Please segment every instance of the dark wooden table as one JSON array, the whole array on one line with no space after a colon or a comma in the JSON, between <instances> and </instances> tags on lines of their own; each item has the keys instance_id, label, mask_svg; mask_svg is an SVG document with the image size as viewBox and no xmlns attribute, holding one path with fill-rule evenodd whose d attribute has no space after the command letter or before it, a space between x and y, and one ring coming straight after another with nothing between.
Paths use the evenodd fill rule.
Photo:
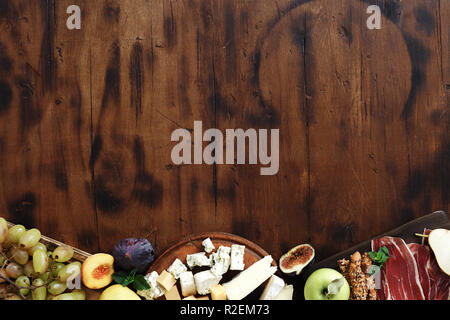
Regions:
<instances>
[{"instance_id":1,"label":"dark wooden table","mask_svg":"<svg viewBox=\"0 0 450 320\"><path fill-rule=\"evenodd\" d=\"M275 1L253 0L154 1L64 0L0 0L0 214L13 222L40 228L45 234L88 251L108 251L116 241L129 236L148 237L159 250L188 233L207 231L224 231L247 237L278 257L282 251L305 241L313 244L322 258L435 210L449 210L450 188L450 0L355 0ZM173 166L171 159L171 132L178 128L192 128L194 120L203 120L203 128L280 128L280 170L276 176L259 176L259 166L209 165ZM82 8L82 30L66 29L67 7L75 3ZM383 14L381 30L367 30L368 5L378 3Z\"/></svg>"}]
</instances>

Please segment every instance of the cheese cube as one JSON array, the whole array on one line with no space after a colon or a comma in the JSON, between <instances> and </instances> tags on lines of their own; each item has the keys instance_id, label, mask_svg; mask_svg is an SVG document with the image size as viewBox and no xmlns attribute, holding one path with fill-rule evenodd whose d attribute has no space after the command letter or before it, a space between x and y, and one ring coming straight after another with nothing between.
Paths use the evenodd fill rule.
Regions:
<instances>
[{"instance_id":1,"label":"cheese cube","mask_svg":"<svg viewBox=\"0 0 450 320\"><path fill-rule=\"evenodd\" d=\"M223 285L226 291L228 300L240 300L244 298L258 287L273 275L276 271L277 267L271 265L273 258L270 256L266 256L249 267L245 270L240 273L234 278L230 281L224 284Z\"/></svg>"},{"instance_id":2,"label":"cheese cube","mask_svg":"<svg viewBox=\"0 0 450 320\"><path fill-rule=\"evenodd\" d=\"M218 276L213 273L209 270L207 270L198 273L194 275L194 278L198 294L202 295L206 295L210 293L210 289L214 286L218 284L222 278L222 276Z\"/></svg>"},{"instance_id":3,"label":"cheese cube","mask_svg":"<svg viewBox=\"0 0 450 320\"><path fill-rule=\"evenodd\" d=\"M183 299L181 300L198 300L194 297L196 296L189 296Z\"/></svg>"},{"instance_id":4,"label":"cheese cube","mask_svg":"<svg viewBox=\"0 0 450 320\"><path fill-rule=\"evenodd\" d=\"M204 248L205 252L210 253L215 249L215 247L212 242L210 238L206 238L202 243L202 244Z\"/></svg>"},{"instance_id":5,"label":"cheese cube","mask_svg":"<svg viewBox=\"0 0 450 320\"><path fill-rule=\"evenodd\" d=\"M211 258L207 257L205 252L201 252L199 253L198 253L187 255L186 260L189 267L191 269L195 267L205 267L205 266L209 267L213 264Z\"/></svg>"},{"instance_id":6,"label":"cheese cube","mask_svg":"<svg viewBox=\"0 0 450 320\"><path fill-rule=\"evenodd\" d=\"M241 245L232 245L231 248L231 259L230 270L244 270L245 267L244 260L245 246Z\"/></svg>"},{"instance_id":7,"label":"cheese cube","mask_svg":"<svg viewBox=\"0 0 450 320\"><path fill-rule=\"evenodd\" d=\"M190 271L186 271L180 274L180 283L182 294L182 295L186 297L188 296L195 295L197 292L194 277L192 272Z\"/></svg>"},{"instance_id":8,"label":"cheese cube","mask_svg":"<svg viewBox=\"0 0 450 320\"><path fill-rule=\"evenodd\" d=\"M164 290L156 281L159 276L157 272L155 271L154 271L144 276L145 279L150 287L149 289L143 290L139 290L138 289L137 294L145 298L145 299L150 300L156 299L160 297L164 294Z\"/></svg>"},{"instance_id":9,"label":"cheese cube","mask_svg":"<svg viewBox=\"0 0 450 320\"><path fill-rule=\"evenodd\" d=\"M220 246L217 250L217 252L212 254L213 265L211 269L211 270L215 275L220 276L226 273L228 270L230 266L231 260L230 254L231 252L231 248L229 247Z\"/></svg>"},{"instance_id":10,"label":"cheese cube","mask_svg":"<svg viewBox=\"0 0 450 320\"><path fill-rule=\"evenodd\" d=\"M176 280L173 275L164 270L161 274L156 280L157 283L163 288L167 291L168 291L175 285L176 281Z\"/></svg>"},{"instance_id":11,"label":"cheese cube","mask_svg":"<svg viewBox=\"0 0 450 320\"><path fill-rule=\"evenodd\" d=\"M294 289L292 285L286 285L281 291L273 300L293 300L293 297Z\"/></svg>"},{"instance_id":12,"label":"cheese cube","mask_svg":"<svg viewBox=\"0 0 450 320\"><path fill-rule=\"evenodd\" d=\"M187 271L187 267L177 258L167 270L169 272L176 278L174 279L179 279L181 273Z\"/></svg>"},{"instance_id":13,"label":"cheese cube","mask_svg":"<svg viewBox=\"0 0 450 320\"><path fill-rule=\"evenodd\" d=\"M285 286L285 284L284 280L279 277L275 275L272 275L272 276L269 280L260 298L260 300L273 300L282 290Z\"/></svg>"},{"instance_id":14,"label":"cheese cube","mask_svg":"<svg viewBox=\"0 0 450 320\"><path fill-rule=\"evenodd\" d=\"M181 298L177 288L177 286L172 286L172 288L164 294L167 301L168 300L181 300Z\"/></svg>"},{"instance_id":15,"label":"cheese cube","mask_svg":"<svg viewBox=\"0 0 450 320\"><path fill-rule=\"evenodd\" d=\"M222 285L218 284L216 285L210 289L211 295L212 300L227 300L226 292L224 287Z\"/></svg>"}]
</instances>

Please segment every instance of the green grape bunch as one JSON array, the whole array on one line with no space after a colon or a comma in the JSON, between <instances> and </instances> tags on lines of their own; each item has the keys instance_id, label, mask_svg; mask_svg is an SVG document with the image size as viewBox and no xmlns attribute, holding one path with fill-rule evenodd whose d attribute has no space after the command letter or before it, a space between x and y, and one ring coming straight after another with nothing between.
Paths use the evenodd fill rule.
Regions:
<instances>
[{"instance_id":1,"label":"green grape bunch","mask_svg":"<svg viewBox=\"0 0 450 320\"><path fill-rule=\"evenodd\" d=\"M70 280L80 276L81 270L81 263L73 260L74 250L69 246L62 245L57 247L51 252L41 240L41 233L37 228L27 229L19 224L9 228L6 220L0 216L0 300L86 300L86 295L84 289L69 290L67 284Z\"/></svg>"}]
</instances>

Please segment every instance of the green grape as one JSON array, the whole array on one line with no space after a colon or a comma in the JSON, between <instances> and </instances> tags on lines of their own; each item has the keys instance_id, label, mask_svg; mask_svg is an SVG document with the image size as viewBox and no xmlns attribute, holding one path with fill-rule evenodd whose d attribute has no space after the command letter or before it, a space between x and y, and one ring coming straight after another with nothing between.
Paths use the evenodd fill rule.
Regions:
<instances>
[{"instance_id":1,"label":"green grape","mask_svg":"<svg viewBox=\"0 0 450 320\"><path fill-rule=\"evenodd\" d=\"M56 278L58 276L59 272L65 265L62 263L54 263L51 267L51 272L52 276Z\"/></svg>"},{"instance_id":2,"label":"green grape","mask_svg":"<svg viewBox=\"0 0 450 320\"><path fill-rule=\"evenodd\" d=\"M12 256L14 260L18 263L22 265L24 265L28 262L29 258L28 252L26 250L20 249L16 247L13 247L11 250Z\"/></svg>"},{"instance_id":3,"label":"green grape","mask_svg":"<svg viewBox=\"0 0 450 320\"><path fill-rule=\"evenodd\" d=\"M52 300L77 300L73 294L71 293L63 293L65 294L61 294L54 297L53 298Z\"/></svg>"},{"instance_id":4,"label":"green grape","mask_svg":"<svg viewBox=\"0 0 450 320\"><path fill-rule=\"evenodd\" d=\"M8 225L6 220L2 217L0 217L0 226L5 226L3 227L8 228Z\"/></svg>"},{"instance_id":5,"label":"green grape","mask_svg":"<svg viewBox=\"0 0 450 320\"><path fill-rule=\"evenodd\" d=\"M66 282L68 278L72 276L72 278L73 278L79 275L81 271L81 263L79 262L73 262L61 268L58 274L58 280L64 282Z\"/></svg>"},{"instance_id":6,"label":"green grape","mask_svg":"<svg viewBox=\"0 0 450 320\"><path fill-rule=\"evenodd\" d=\"M6 273L8 276L9 277L15 279L22 275L23 275L23 268L19 265L15 263L9 263L6 267Z\"/></svg>"},{"instance_id":7,"label":"green grape","mask_svg":"<svg viewBox=\"0 0 450 320\"><path fill-rule=\"evenodd\" d=\"M58 246L53 252L52 256L55 261L60 262L66 262L72 259L74 252L72 248L68 246Z\"/></svg>"},{"instance_id":8,"label":"green grape","mask_svg":"<svg viewBox=\"0 0 450 320\"><path fill-rule=\"evenodd\" d=\"M33 266L33 262L30 260L25 264L23 268L24 272L24 274L28 277L33 277L37 274L36 273Z\"/></svg>"},{"instance_id":9,"label":"green grape","mask_svg":"<svg viewBox=\"0 0 450 320\"><path fill-rule=\"evenodd\" d=\"M39 275L38 278L46 282L50 279L51 272L49 271L48 271L44 272L45 273Z\"/></svg>"},{"instance_id":10,"label":"green grape","mask_svg":"<svg viewBox=\"0 0 450 320\"><path fill-rule=\"evenodd\" d=\"M28 254L31 256L33 256L35 250L40 249L45 252L47 252L47 247L43 244L40 242L38 243L32 247L33 248L28 249Z\"/></svg>"},{"instance_id":11,"label":"green grape","mask_svg":"<svg viewBox=\"0 0 450 320\"><path fill-rule=\"evenodd\" d=\"M52 257L53 252L51 251L47 251L47 254L49 258Z\"/></svg>"},{"instance_id":12,"label":"green grape","mask_svg":"<svg viewBox=\"0 0 450 320\"><path fill-rule=\"evenodd\" d=\"M41 237L41 233L38 229L34 228L27 231L21 235L19 241L19 245L20 247L25 249L29 249L36 245L39 241Z\"/></svg>"},{"instance_id":13,"label":"green grape","mask_svg":"<svg viewBox=\"0 0 450 320\"><path fill-rule=\"evenodd\" d=\"M37 288L32 290L32 300L46 300L47 294L47 289L45 286L45 282L41 279L35 279L33 282L33 286L37 287Z\"/></svg>"},{"instance_id":14,"label":"green grape","mask_svg":"<svg viewBox=\"0 0 450 320\"><path fill-rule=\"evenodd\" d=\"M33 257L33 265L34 269L37 273L42 274L47 271L48 267L48 258L47 253L39 249L38 249L34 252Z\"/></svg>"},{"instance_id":15,"label":"green grape","mask_svg":"<svg viewBox=\"0 0 450 320\"><path fill-rule=\"evenodd\" d=\"M3 254L0 253L0 267L3 266L4 262L5 262L6 258Z\"/></svg>"},{"instance_id":16,"label":"green grape","mask_svg":"<svg viewBox=\"0 0 450 320\"><path fill-rule=\"evenodd\" d=\"M82 290L74 290L74 291L67 293L61 294L54 297L53 300L85 300L85 292Z\"/></svg>"},{"instance_id":17,"label":"green grape","mask_svg":"<svg viewBox=\"0 0 450 320\"><path fill-rule=\"evenodd\" d=\"M54 281L52 281L48 286L48 293L52 295L57 295L61 294L67 289L67 285L66 284L56 280Z\"/></svg>"},{"instance_id":18,"label":"green grape","mask_svg":"<svg viewBox=\"0 0 450 320\"><path fill-rule=\"evenodd\" d=\"M30 287L30 279L27 277L23 275L17 278L15 282L16 284L17 285L23 287ZM20 293L25 296L29 294L30 290L31 289L20 289Z\"/></svg>"},{"instance_id":19,"label":"green grape","mask_svg":"<svg viewBox=\"0 0 450 320\"><path fill-rule=\"evenodd\" d=\"M86 300L86 294L84 290L82 289L76 289L71 292L76 298L76 300Z\"/></svg>"},{"instance_id":20,"label":"green grape","mask_svg":"<svg viewBox=\"0 0 450 320\"><path fill-rule=\"evenodd\" d=\"M18 243L20 238L26 231L25 227L22 225L15 225L8 230L7 239L7 243L13 244Z\"/></svg>"},{"instance_id":21,"label":"green grape","mask_svg":"<svg viewBox=\"0 0 450 320\"><path fill-rule=\"evenodd\" d=\"M6 241L8 232L8 228L6 227L2 224L0 224L0 244L4 243Z\"/></svg>"}]
</instances>

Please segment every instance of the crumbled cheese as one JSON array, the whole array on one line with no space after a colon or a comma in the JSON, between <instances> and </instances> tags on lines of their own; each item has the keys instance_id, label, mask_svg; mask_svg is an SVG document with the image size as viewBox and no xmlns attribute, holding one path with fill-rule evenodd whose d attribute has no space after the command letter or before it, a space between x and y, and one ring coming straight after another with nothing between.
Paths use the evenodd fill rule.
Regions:
<instances>
[{"instance_id":1,"label":"crumbled cheese","mask_svg":"<svg viewBox=\"0 0 450 320\"><path fill-rule=\"evenodd\" d=\"M187 267L177 258L167 270L169 272L173 275L175 279L179 279L181 273L187 271Z\"/></svg>"},{"instance_id":2,"label":"crumbled cheese","mask_svg":"<svg viewBox=\"0 0 450 320\"><path fill-rule=\"evenodd\" d=\"M211 270L215 275L220 276L227 272L230 266L231 261L230 252L231 254L231 249L230 247L220 246L215 253L212 254L213 265L211 269Z\"/></svg>"},{"instance_id":3,"label":"crumbled cheese","mask_svg":"<svg viewBox=\"0 0 450 320\"><path fill-rule=\"evenodd\" d=\"M205 266L209 267L212 265L212 261L210 257L207 257L205 252L201 252L193 254L187 255L186 259L188 267L191 269L195 267L205 267Z\"/></svg>"},{"instance_id":4,"label":"crumbled cheese","mask_svg":"<svg viewBox=\"0 0 450 320\"><path fill-rule=\"evenodd\" d=\"M210 253L215 249L215 247L212 242L210 238L206 238L202 243L202 244L204 248L205 252Z\"/></svg>"},{"instance_id":5,"label":"crumbled cheese","mask_svg":"<svg viewBox=\"0 0 450 320\"><path fill-rule=\"evenodd\" d=\"M160 286L157 284L156 280L159 276L157 272L155 271L154 271L144 276L145 279L150 287L149 289L137 291L137 294L145 298L145 299L152 300L156 299L160 297L164 294L164 289Z\"/></svg>"},{"instance_id":6,"label":"crumbled cheese","mask_svg":"<svg viewBox=\"0 0 450 320\"><path fill-rule=\"evenodd\" d=\"M231 248L231 261L230 270L244 270L245 267L244 260L245 246L241 245L232 245Z\"/></svg>"}]
</instances>

